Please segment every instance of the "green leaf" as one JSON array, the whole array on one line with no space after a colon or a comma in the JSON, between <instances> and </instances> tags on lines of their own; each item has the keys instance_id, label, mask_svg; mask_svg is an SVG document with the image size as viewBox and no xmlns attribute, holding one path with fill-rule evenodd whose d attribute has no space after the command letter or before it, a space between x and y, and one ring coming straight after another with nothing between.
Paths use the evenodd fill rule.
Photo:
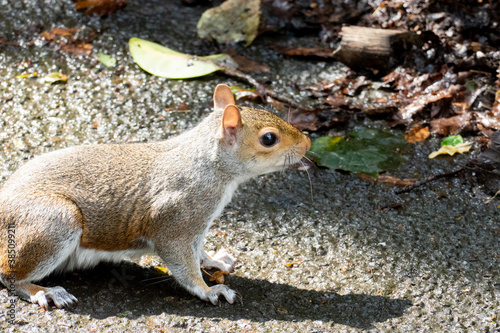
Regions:
<instances>
[{"instance_id":1,"label":"green leaf","mask_svg":"<svg viewBox=\"0 0 500 333\"><path fill-rule=\"evenodd\" d=\"M449 136L442 140L441 145L442 146L449 145L454 146L464 143L463 138L461 135L451 135L453 136Z\"/></svg>"},{"instance_id":2,"label":"green leaf","mask_svg":"<svg viewBox=\"0 0 500 333\"><path fill-rule=\"evenodd\" d=\"M129 48L134 60L142 69L151 74L162 77L173 79L182 79L198 77L212 73L221 69L217 62L222 62L231 59L227 54L219 54L201 57L193 56L181 53L155 43L137 38L131 38L129 41Z\"/></svg>"},{"instance_id":3,"label":"green leaf","mask_svg":"<svg viewBox=\"0 0 500 333\"><path fill-rule=\"evenodd\" d=\"M98 59L107 67L114 67L116 64L116 58L113 57L109 55L99 52L98 55Z\"/></svg>"},{"instance_id":4,"label":"green leaf","mask_svg":"<svg viewBox=\"0 0 500 333\"><path fill-rule=\"evenodd\" d=\"M409 145L402 135L396 135L377 129L363 129L351 133L348 137L344 139L340 137L320 137L313 141L310 151L307 155L318 164L333 169L339 169L356 173L363 173L376 177L380 172L399 168L406 159L400 152L407 149Z\"/></svg>"}]
</instances>

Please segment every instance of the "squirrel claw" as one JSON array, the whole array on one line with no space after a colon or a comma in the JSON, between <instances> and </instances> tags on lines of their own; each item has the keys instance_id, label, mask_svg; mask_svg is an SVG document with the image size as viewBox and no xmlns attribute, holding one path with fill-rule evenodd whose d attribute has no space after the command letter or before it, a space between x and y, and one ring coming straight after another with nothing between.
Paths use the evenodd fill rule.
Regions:
<instances>
[{"instance_id":1,"label":"squirrel claw","mask_svg":"<svg viewBox=\"0 0 500 333\"><path fill-rule=\"evenodd\" d=\"M241 304L239 305L243 305L243 299L241 295L237 292L236 293L236 301L239 303Z\"/></svg>"},{"instance_id":2,"label":"squirrel claw","mask_svg":"<svg viewBox=\"0 0 500 333\"><path fill-rule=\"evenodd\" d=\"M34 296L31 296L31 302L37 304L46 311L50 311L49 301L52 301L57 308L72 308L77 305L78 301L77 298L69 293L63 288L59 286L55 286L57 287L46 288L46 290L41 290L37 292Z\"/></svg>"}]
</instances>

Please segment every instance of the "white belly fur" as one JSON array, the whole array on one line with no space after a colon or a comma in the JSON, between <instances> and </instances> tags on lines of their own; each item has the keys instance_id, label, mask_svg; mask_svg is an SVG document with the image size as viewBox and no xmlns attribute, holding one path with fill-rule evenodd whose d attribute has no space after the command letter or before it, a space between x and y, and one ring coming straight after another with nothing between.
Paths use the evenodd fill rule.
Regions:
<instances>
[{"instance_id":1,"label":"white belly fur","mask_svg":"<svg viewBox=\"0 0 500 333\"><path fill-rule=\"evenodd\" d=\"M91 268L102 262L119 262L126 258L134 259L139 258L143 255L154 252L153 242L148 241L148 247L140 249L131 249L116 251L107 251L84 248L80 246L77 247L66 263L64 270L71 270L79 268L85 269L86 268Z\"/></svg>"}]
</instances>

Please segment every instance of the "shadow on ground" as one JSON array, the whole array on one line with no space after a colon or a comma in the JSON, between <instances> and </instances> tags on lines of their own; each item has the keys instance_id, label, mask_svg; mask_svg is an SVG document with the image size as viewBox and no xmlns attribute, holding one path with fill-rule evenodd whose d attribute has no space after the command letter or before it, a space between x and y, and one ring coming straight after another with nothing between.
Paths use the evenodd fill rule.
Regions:
<instances>
[{"instance_id":1,"label":"shadow on ground","mask_svg":"<svg viewBox=\"0 0 500 333\"><path fill-rule=\"evenodd\" d=\"M71 311L77 314L90 316L97 319L103 319L114 316L136 319L142 316L159 315L163 313L187 316L235 320L244 319L255 322L280 321L317 321L335 323L363 329L374 328L373 323L384 322L391 318L401 317L412 304L407 300L361 294L353 294L341 295L329 290L318 291L301 289L285 284L272 283L265 280L244 278L231 275L227 284L243 296L243 304L230 305L223 301L220 307L213 306L190 295L177 285L173 278L167 275L164 278L152 268L144 268L132 263L123 263L119 265L102 264L92 270L70 273L64 276L53 276L39 283L45 286L61 285L79 299L79 305Z\"/></svg>"}]
</instances>

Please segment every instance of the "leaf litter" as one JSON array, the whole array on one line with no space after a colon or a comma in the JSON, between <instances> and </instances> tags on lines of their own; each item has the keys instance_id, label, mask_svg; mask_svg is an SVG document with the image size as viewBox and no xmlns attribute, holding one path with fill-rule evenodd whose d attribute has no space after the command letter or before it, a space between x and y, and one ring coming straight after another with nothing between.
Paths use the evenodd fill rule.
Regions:
<instances>
[{"instance_id":1,"label":"leaf litter","mask_svg":"<svg viewBox=\"0 0 500 333\"><path fill-rule=\"evenodd\" d=\"M291 46L271 46L278 52L287 56L330 58L343 38L340 33L344 25L349 25L398 30L412 32L415 38L405 50L403 61L383 77L359 69L347 71L345 76L329 81L322 81L312 87L302 87L318 102L315 111L290 110L292 123L301 129L312 131L322 131L345 123L358 114L385 118L391 126L406 127L405 138L411 143L423 141L432 136L446 136L459 134L479 136L487 139L496 131L500 130L500 41L497 36L500 10L498 2L480 2L474 5L464 0L457 1L452 4L448 2L390 0L375 3L367 2L362 10L357 2L331 3L293 2L282 0L262 0L263 31L286 29L294 31L318 31L321 42L315 47L301 45ZM335 118L343 114L342 121Z\"/></svg>"},{"instance_id":2,"label":"leaf litter","mask_svg":"<svg viewBox=\"0 0 500 333\"><path fill-rule=\"evenodd\" d=\"M265 93L265 89L259 84L254 85L257 89L233 88L238 98L272 103L278 110L288 113L288 120L299 129L311 131L323 131L335 126L347 124L351 118L359 116L385 118L391 126L405 127L405 140L410 143L424 141L432 135L477 135L486 139L475 141L488 142L488 138L500 128L500 62L498 39L493 38L496 28L498 3L481 3L472 8L466 1L459 0L455 6L439 2L386 1L375 6L368 2L363 10L357 9L355 3L329 4L303 3L280 0L263 0L259 9L262 13L259 32L274 31L284 28L296 31L307 29L318 29L322 45L317 47L302 46L290 47L273 45L275 50L287 56L308 56L329 58L342 38L339 33L345 23L376 28L397 29L404 34L411 31L412 39L401 61L387 73L377 72L368 73L356 65L343 76L332 81L322 81L312 87L299 87L318 102L312 107L290 106L285 99L279 100ZM219 33L226 30L236 34L244 30L221 25L221 19L226 24L232 20L216 18L216 9L212 7L211 14L199 22L199 33L206 24L215 28L203 36L222 43L245 41L247 45L254 39L228 37ZM246 70L267 71L266 66L244 59L240 63L240 70L246 64L250 65ZM470 144L454 145L446 154L466 151ZM456 12L466 17L466 24L456 19ZM230 50L233 61L239 56L236 51ZM226 6L237 1L225 1L222 7ZM231 76L231 71L221 70ZM238 16L233 13L231 19Z\"/></svg>"},{"instance_id":3,"label":"leaf litter","mask_svg":"<svg viewBox=\"0 0 500 333\"><path fill-rule=\"evenodd\" d=\"M84 29L77 28L62 28L58 27L51 30L42 32L39 36L46 40L58 50L75 55L90 56L93 47L91 43L97 36L97 33L91 29L86 29L87 31L83 31Z\"/></svg>"}]
</instances>

